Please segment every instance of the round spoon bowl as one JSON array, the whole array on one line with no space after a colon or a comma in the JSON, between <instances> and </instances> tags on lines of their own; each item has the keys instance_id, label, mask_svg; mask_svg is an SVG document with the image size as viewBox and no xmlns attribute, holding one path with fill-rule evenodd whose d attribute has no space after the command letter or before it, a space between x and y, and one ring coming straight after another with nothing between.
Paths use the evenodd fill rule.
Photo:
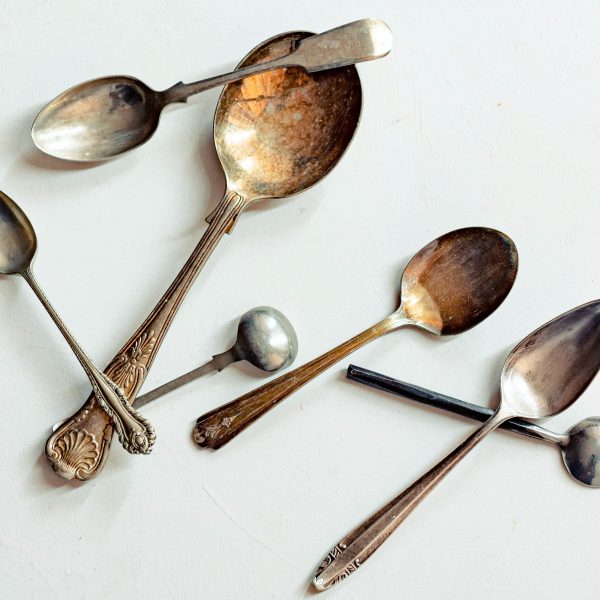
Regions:
<instances>
[{"instance_id":1,"label":"round spoon bowl","mask_svg":"<svg viewBox=\"0 0 600 600\"><path fill-rule=\"evenodd\" d=\"M214 121L214 138L217 151L225 173L229 189L249 199L286 197L304 190L318 182L337 164L351 141L359 121L362 102L361 84L355 66L349 66L311 74L297 68L283 68L257 75L225 86L218 103ZM289 54L298 42L313 34L306 32L293 32L279 35L264 42L251 51L237 67L240 68L268 61Z\"/></svg>"},{"instance_id":2,"label":"round spoon bowl","mask_svg":"<svg viewBox=\"0 0 600 600\"><path fill-rule=\"evenodd\" d=\"M8 196L0 191L0 274L8 275L21 273L28 269L35 255L37 244L35 232L28 218L16 203Z\"/></svg>"},{"instance_id":3,"label":"round spoon bowl","mask_svg":"<svg viewBox=\"0 0 600 600\"><path fill-rule=\"evenodd\" d=\"M50 102L37 116L32 127L32 137L35 144L42 151L65 160L83 162L105 160L133 149L145 142L156 130L162 108L156 93L138 79L127 76L112 76L94 80L72 87Z\"/></svg>"},{"instance_id":4,"label":"round spoon bowl","mask_svg":"<svg viewBox=\"0 0 600 600\"><path fill-rule=\"evenodd\" d=\"M589 417L571 428L568 433L570 437L568 444L562 448L562 454L565 466L574 479L589 487L600 488L600 470L598 466L600 462L600 417Z\"/></svg>"},{"instance_id":5,"label":"round spoon bowl","mask_svg":"<svg viewBox=\"0 0 600 600\"><path fill-rule=\"evenodd\" d=\"M248 311L241 317L238 327L237 339L234 348L234 352L237 358L247 361L263 371L272 372L286 368L295 360L298 350L298 342L296 333L290 321L279 311L271 307L261 306Z\"/></svg>"},{"instance_id":6,"label":"round spoon bowl","mask_svg":"<svg viewBox=\"0 0 600 600\"><path fill-rule=\"evenodd\" d=\"M436 239L425 246L413 257L402 275L401 290L401 312L416 324L434 333L441 335L458 334L478 324L496 310L512 289L518 271L518 255L515 245L506 234L490 228L472 227L452 231Z\"/></svg>"}]
</instances>

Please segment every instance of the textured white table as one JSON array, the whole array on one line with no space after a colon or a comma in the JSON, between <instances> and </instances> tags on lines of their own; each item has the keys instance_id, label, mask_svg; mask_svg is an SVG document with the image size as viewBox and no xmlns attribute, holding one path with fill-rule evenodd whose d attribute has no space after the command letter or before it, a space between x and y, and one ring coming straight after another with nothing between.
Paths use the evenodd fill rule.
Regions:
<instances>
[{"instance_id":1,"label":"textured white table","mask_svg":"<svg viewBox=\"0 0 600 600\"><path fill-rule=\"evenodd\" d=\"M521 269L514 290L499 311L477 328L457 338L440 340L412 331L392 334L353 355L353 362L472 401L491 403L506 351L535 327L567 309L598 296L600 166L600 8L596 2L393 2L389 0L330 2L150 2L4 0L0 6L0 186L28 212L39 236L37 275L76 336L98 363L104 366L152 308L198 240L225 184L212 145L212 117L218 90L199 96L190 106L169 110L151 144L113 163L86 169L59 168L33 149L28 131L36 111L58 92L90 77L119 73L134 74L157 89L230 69L252 46L278 32L294 29L322 30L365 16L383 17L395 32L395 49L387 59L359 67L365 96L362 122L349 152L327 180L295 199L271 202L244 215L232 236L222 242L186 300L147 380L146 390L224 350L233 339L236 317L252 306L269 303L285 312L296 326L301 344L298 365L383 317L393 308L400 273L409 256L439 234L464 225L488 225L507 231L520 250ZM126 598L295 599L309 597L308 582L323 554L347 531L421 474L472 430L471 424L344 381L345 361L309 385L217 454L199 450L190 442L190 431L196 416L251 389L263 381L251 368L236 367L195 383L146 409L160 435L151 457L130 457L115 444L101 477L76 487L57 480L40 455L51 424L75 412L89 393L85 375L23 281L1 279L0 368L2 399L0 426L0 595L1 599ZM357 575L327 594L327 598L496 599L595 597L600 581L597 563L599 493L571 482L555 449L498 432L439 487ZM577 404L549 424L560 432L584 416L600 413L598 381Z\"/></svg>"}]
</instances>

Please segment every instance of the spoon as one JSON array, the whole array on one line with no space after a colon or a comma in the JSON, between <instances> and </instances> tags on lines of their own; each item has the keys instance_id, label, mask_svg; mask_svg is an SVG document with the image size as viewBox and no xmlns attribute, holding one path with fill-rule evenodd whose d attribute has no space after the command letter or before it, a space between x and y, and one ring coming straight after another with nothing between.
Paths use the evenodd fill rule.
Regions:
<instances>
[{"instance_id":1,"label":"spoon","mask_svg":"<svg viewBox=\"0 0 600 600\"><path fill-rule=\"evenodd\" d=\"M582 420L572 427L567 433L561 434L550 431L538 425L519 419L511 419L503 423L500 428L539 440L550 442L558 446L561 451L564 463L568 472L576 481L593 488L600 488L600 470L598 466L600 462L600 417L593 416ZM492 416L494 411L486 407L482 407L413 385L351 364L347 371L347 378L384 391L388 391L420 403L484 422Z\"/></svg>"},{"instance_id":2,"label":"spoon","mask_svg":"<svg viewBox=\"0 0 600 600\"><path fill-rule=\"evenodd\" d=\"M355 572L390 535L445 476L488 434L505 422L515 417L538 419L558 414L570 406L583 392L596 374L600 365L600 300L596 300L565 313L542 326L522 340L508 355L501 374L501 400L493 416L427 473L339 542L322 562L312 583L319 592L329 588Z\"/></svg>"},{"instance_id":3,"label":"spoon","mask_svg":"<svg viewBox=\"0 0 600 600\"><path fill-rule=\"evenodd\" d=\"M233 72L189 84L178 83L165 91L155 91L136 78L125 76L112 76L91 80L71 88L52 100L37 116L32 127L32 137L35 144L43 152L61 159L75 161L102 161L119 155L143 144L151 137L157 128L161 112L168 104L187 101L190 96L212 88L276 69L298 67L309 73L340 67L384 57L391 50L392 35L387 25L379 19L362 19L320 34L303 38L288 46L285 53L260 62L246 65Z\"/></svg>"},{"instance_id":4,"label":"spoon","mask_svg":"<svg viewBox=\"0 0 600 600\"><path fill-rule=\"evenodd\" d=\"M262 306L250 310L243 314L239 321L236 341L230 349L220 354L215 355L209 362L149 392L138 397L135 404L138 408L157 398L174 390L212 371L220 371L232 363L244 360L265 372L275 372L283 369L290 365L296 358L298 350L298 342L295 330L290 322L280 311L268 306Z\"/></svg>"},{"instance_id":5,"label":"spoon","mask_svg":"<svg viewBox=\"0 0 600 600\"><path fill-rule=\"evenodd\" d=\"M42 291L32 273L31 266L37 247L37 239L33 227L25 214L17 204L4 193L0 191L0 275L21 275L33 290L61 332L82 366L89 379L100 406L112 423L124 448L132 454L149 454L155 442L155 431L147 420L130 407L119 387L97 368L72 336ZM92 440L85 436L80 438L71 436L63 440L64 445L81 447L84 452L86 447L92 444Z\"/></svg>"},{"instance_id":6,"label":"spoon","mask_svg":"<svg viewBox=\"0 0 600 600\"><path fill-rule=\"evenodd\" d=\"M393 314L346 342L308 363L266 384L231 402L209 412L199 418L193 432L193 439L199 446L218 449L277 404L331 366L365 344L390 331L407 326L416 326L438 335L458 334L474 326L491 314L503 301L512 287L517 273L517 251L511 239L497 230L477 227L454 230L438 238L423 248L411 259L402 276L400 306Z\"/></svg>"},{"instance_id":7,"label":"spoon","mask_svg":"<svg viewBox=\"0 0 600 600\"><path fill-rule=\"evenodd\" d=\"M154 309L108 366L105 373L123 389L129 402L134 401L171 323L189 288L224 234L231 232L238 217L247 206L262 199L289 197L317 183L337 164L350 142L357 127L361 108L361 87L356 68L349 66L312 74L296 69L270 71L225 87L217 105L214 122L214 137L217 153L226 175L227 189L217 208L207 218L209 225L189 259ZM107 457L112 435L112 426L91 395L80 410L52 433L46 444L46 455L51 464L71 465L68 471L61 467L59 476L87 480L99 473ZM241 63L242 67L289 54L298 41L311 36L306 32L293 32L280 35L257 46ZM75 450L66 451L61 441L73 432L85 432L97 443L96 452L84 455Z\"/></svg>"}]
</instances>

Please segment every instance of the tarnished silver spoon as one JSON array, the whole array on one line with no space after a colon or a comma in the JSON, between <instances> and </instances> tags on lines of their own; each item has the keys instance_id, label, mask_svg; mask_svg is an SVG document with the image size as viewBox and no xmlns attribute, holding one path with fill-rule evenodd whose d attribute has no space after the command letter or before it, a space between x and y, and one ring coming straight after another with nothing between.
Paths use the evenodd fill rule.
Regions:
<instances>
[{"instance_id":1,"label":"tarnished silver spoon","mask_svg":"<svg viewBox=\"0 0 600 600\"><path fill-rule=\"evenodd\" d=\"M262 306L247 311L240 319L237 331L237 338L233 346L228 350L220 354L215 355L209 362L137 398L135 406L139 407L192 381L212 371L220 371L230 364L243 360L266 372L273 372L281 370L288 366L295 360L298 350L298 342L296 333L291 323L280 311L268 306Z\"/></svg>"},{"instance_id":2,"label":"tarnished silver spoon","mask_svg":"<svg viewBox=\"0 0 600 600\"><path fill-rule=\"evenodd\" d=\"M542 326L523 339L509 354L504 364L501 377L501 396L499 405L493 416L433 468L341 540L323 560L314 578L313 585L318 591L322 591L342 581L358 569L459 462L492 431L511 418L539 419L557 414L569 407L582 394L596 374L600 365L600 299L568 311Z\"/></svg>"},{"instance_id":3,"label":"tarnished silver spoon","mask_svg":"<svg viewBox=\"0 0 600 600\"><path fill-rule=\"evenodd\" d=\"M503 423L500 428L535 439L555 444L560 449L566 469L573 479L589 487L600 488L600 417L592 416L578 422L565 433L556 433L538 425L521 419L511 419ZM441 409L482 422L488 420L495 412L491 409L463 401L354 365L349 365L347 372L347 378L381 390L390 392L425 405Z\"/></svg>"},{"instance_id":4,"label":"tarnished silver spoon","mask_svg":"<svg viewBox=\"0 0 600 600\"><path fill-rule=\"evenodd\" d=\"M149 422L130 406L120 388L96 367L70 333L40 288L32 273L31 266L37 247L37 240L33 227L25 214L15 202L4 193L0 191L0 275L21 275L30 286L61 332L82 366L89 379L100 406L109 417L124 448L132 454L149 454L155 441L155 431ZM64 444L77 443L78 439L71 437L63 441Z\"/></svg>"},{"instance_id":5,"label":"tarnished silver spoon","mask_svg":"<svg viewBox=\"0 0 600 600\"><path fill-rule=\"evenodd\" d=\"M391 51L392 33L382 20L372 18L359 20L299 41L295 49L285 56L257 64L253 64L229 73L188 84L179 83L164 91L155 91L139 80L128 76L113 76L96 79L77 85L62 93L43 108L34 121L31 134L35 145L45 153L64 160L93 162L109 159L142 145L151 137L157 128L161 112L168 104L186 101L192 95L255 75L280 68L299 67L310 73L336 68L383 57Z\"/></svg>"}]
</instances>

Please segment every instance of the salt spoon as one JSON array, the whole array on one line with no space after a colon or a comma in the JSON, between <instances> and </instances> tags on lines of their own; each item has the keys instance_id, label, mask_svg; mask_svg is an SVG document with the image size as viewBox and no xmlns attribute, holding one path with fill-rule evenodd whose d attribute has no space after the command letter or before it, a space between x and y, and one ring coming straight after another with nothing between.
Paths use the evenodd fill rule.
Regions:
<instances>
[{"instance_id":1,"label":"salt spoon","mask_svg":"<svg viewBox=\"0 0 600 600\"><path fill-rule=\"evenodd\" d=\"M481 227L470 227L450 232L429 243L413 257L402 275L401 288L401 304L393 314L339 346L308 363L198 418L192 437L199 446L217 449L225 444L280 402L331 366L367 343L390 331L408 326L415 326L440 336L460 333L478 324L498 308L512 288L517 272L517 251L511 239L499 231Z\"/></svg>"},{"instance_id":2,"label":"salt spoon","mask_svg":"<svg viewBox=\"0 0 600 600\"><path fill-rule=\"evenodd\" d=\"M291 323L280 311L268 306L262 306L250 310L243 314L238 325L236 341L230 349L220 354L215 355L210 361L193 370L138 397L135 404L138 408L202 376L215 370L219 372L232 363L240 361L246 361L265 372L275 372L283 369L290 365L296 358L298 350L298 342L296 333Z\"/></svg>"},{"instance_id":3,"label":"salt spoon","mask_svg":"<svg viewBox=\"0 0 600 600\"><path fill-rule=\"evenodd\" d=\"M357 570L459 462L484 438L503 423L513 418L538 419L555 415L566 409L582 394L596 374L600 365L600 299L568 311L542 326L526 337L509 353L502 370L500 402L493 416L445 458L408 488L342 539L323 560L313 580L314 587L320 592L342 581Z\"/></svg>"},{"instance_id":4,"label":"salt spoon","mask_svg":"<svg viewBox=\"0 0 600 600\"><path fill-rule=\"evenodd\" d=\"M128 404L121 389L95 366L70 333L42 291L32 273L31 266L37 247L37 240L33 227L25 214L15 202L4 193L0 191L0 275L21 275L30 286L57 326L79 361L89 379L100 406L110 419L124 448L132 454L149 454L155 442L155 432L151 424ZM62 442L66 444L82 442L76 438L70 438ZM61 465L57 464L57 469L61 470Z\"/></svg>"},{"instance_id":5,"label":"salt spoon","mask_svg":"<svg viewBox=\"0 0 600 600\"><path fill-rule=\"evenodd\" d=\"M62 93L41 110L33 123L31 134L35 145L46 154L65 160L82 162L107 160L144 144L157 129L161 112L170 103L184 103L192 95L255 75L282 68L297 67L311 73L342 67L383 57L391 51L392 37L390 29L382 20L372 18L359 20L299 41L283 56L241 68L227 74L188 84L179 83L164 91L154 91L138 79L127 76L113 76L96 79L77 85Z\"/></svg>"},{"instance_id":6,"label":"salt spoon","mask_svg":"<svg viewBox=\"0 0 600 600\"><path fill-rule=\"evenodd\" d=\"M591 416L580 421L563 434L556 433L538 425L519 419L512 419L502 424L500 428L538 440L552 443L560 449L565 466L568 472L575 481L592 488L600 488L600 416ZM483 422L490 418L494 413L492 409L473 404L374 372L358 366L350 365L347 371L347 377L352 380L381 390L390 392L416 402L464 416Z\"/></svg>"}]
</instances>

